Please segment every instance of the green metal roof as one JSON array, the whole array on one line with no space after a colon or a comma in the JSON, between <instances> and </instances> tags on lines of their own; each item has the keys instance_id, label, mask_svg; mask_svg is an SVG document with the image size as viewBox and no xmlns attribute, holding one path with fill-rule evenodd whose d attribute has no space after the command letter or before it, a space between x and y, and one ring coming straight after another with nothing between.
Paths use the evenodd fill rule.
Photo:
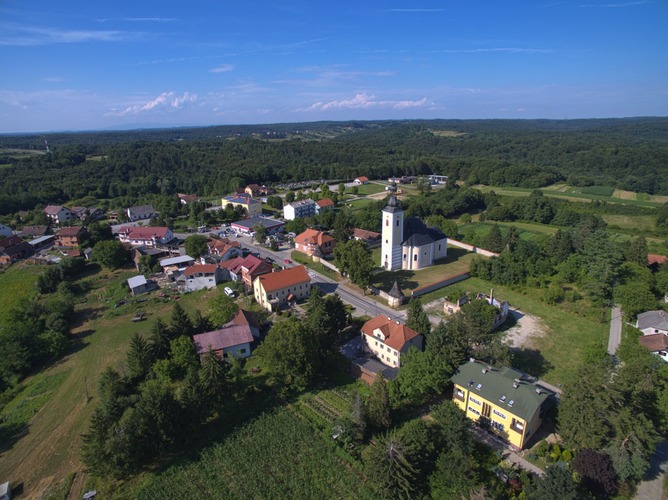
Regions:
<instances>
[{"instance_id":1,"label":"green metal roof","mask_svg":"<svg viewBox=\"0 0 668 500\"><path fill-rule=\"evenodd\" d=\"M472 394L477 395L488 401L529 422L537 410L545 403L552 393L544 388L537 386L526 380L525 374L512 368L504 367L497 369L477 361L471 361L459 367L451 379L456 384L468 389Z\"/></svg>"}]
</instances>

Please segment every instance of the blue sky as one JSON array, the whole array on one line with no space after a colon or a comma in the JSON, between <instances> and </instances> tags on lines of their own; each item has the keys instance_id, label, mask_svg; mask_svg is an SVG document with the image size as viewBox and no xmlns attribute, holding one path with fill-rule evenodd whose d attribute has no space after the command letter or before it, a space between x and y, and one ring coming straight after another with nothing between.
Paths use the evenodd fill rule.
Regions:
<instances>
[{"instance_id":1,"label":"blue sky","mask_svg":"<svg viewBox=\"0 0 668 500\"><path fill-rule=\"evenodd\" d=\"M0 2L0 133L140 127L289 122L325 120L426 118L576 118L668 115L668 4L665 0L497 1L354 1L320 2L300 0L242 2L162 1L8 1Z\"/></svg>"}]
</instances>

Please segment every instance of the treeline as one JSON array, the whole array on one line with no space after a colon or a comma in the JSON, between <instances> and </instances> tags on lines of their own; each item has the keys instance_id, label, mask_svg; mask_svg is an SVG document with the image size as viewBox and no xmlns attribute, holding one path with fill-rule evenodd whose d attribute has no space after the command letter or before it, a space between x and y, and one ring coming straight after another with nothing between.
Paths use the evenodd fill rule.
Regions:
<instances>
[{"instance_id":1,"label":"treeline","mask_svg":"<svg viewBox=\"0 0 668 500\"><path fill-rule=\"evenodd\" d=\"M371 178L385 178L392 175L446 174L455 179L506 186L540 187L558 181L566 181L579 186L604 185L648 193L668 193L668 171L664 168L668 157L668 119L663 119L560 122L521 121L441 121L332 123L318 124L322 136L317 140L290 139L270 142L272 126L263 126L265 133L233 133L210 135L210 129L187 129L190 135L182 140L154 139L175 132L155 131L137 132L125 141L111 142L105 134L62 136L71 139L69 144L53 146L48 154L11 160L10 166L3 168L3 181L0 191L0 215L31 208L37 203L60 203L89 196L99 199L113 199L126 196L138 200L150 194L171 194L175 192L195 192L202 196L223 194L250 183L271 183L320 179L352 179L363 173ZM16 136L3 136L0 143L37 147L36 138L26 138L24 145ZM437 135L438 130L453 130L456 135L446 137Z\"/></svg>"}]
</instances>

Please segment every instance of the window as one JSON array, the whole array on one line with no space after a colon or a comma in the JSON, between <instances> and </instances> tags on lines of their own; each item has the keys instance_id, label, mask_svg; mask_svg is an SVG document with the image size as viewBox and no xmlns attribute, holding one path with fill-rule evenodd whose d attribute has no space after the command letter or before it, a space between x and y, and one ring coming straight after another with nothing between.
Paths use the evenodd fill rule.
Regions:
<instances>
[{"instance_id":1,"label":"window","mask_svg":"<svg viewBox=\"0 0 668 500\"><path fill-rule=\"evenodd\" d=\"M474 414L478 416L480 415L480 413L479 411L475 409L470 406L468 407L468 411L469 411Z\"/></svg>"},{"instance_id":2,"label":"window","mask_svg":"<svg viewBox=\"0 0 668 500\"><path fill-rule=\"evenodd\" d=\"M388 346L387 348L387 352L391 352L391 350Z\"/></svg>"},{"instance_id":3,"label":"window","mask_svg":"<svg viewBox=\"0 0 668 500\"><path fill-rule=\"evenodd\" d=\"M399 227L399 221L397 218L396 222L396 226Z\"/></svg>"},{"instance_id":4,"label":"window","mask_svg":"<svg viewBox=\"0 0 668 500\"><path fill-rule=\"evenodd\" d=\"M407 255L405 254L403 254L403 261L406 261L407 259Z\"/></svg>"},{"instance_id":5,"label":"window","mask_svg":"<svg viewBox=\"0 0 668 500\"><path fill-rule=\"evenodd\" d=\"M506 415L505 414L501 412L496 409L493 409L493 413L499 417L505 420L506 419Z\"/></svg>"},{"instance_id":6,"label":"window","mask_svg":"<svg viewBox=\"0 0 668 500\"><path fill-rule=\"evenodd\" d=\"M472 396L469 396L469 401L479 406L482 406L482 403L478 400Z\"/></svg>"},{"instance_id":7,"label":"window","mask_svg":"<svg viewBox=\"0 0 668 500\"><path fill-rule=\"evenodd\" d=\"M238 351L242 354L245 354L247 351L247 349L245 348L243 348Z\"/></svg>"},{"instance_id":8,"label":"window","mask_svg":"<svg viewBox=\"0 0 668 500\"><path fill-rule=\"evenodd\" d=\"M441 248L441 244L438 245L438 249L440 252Z\"/></svg>"},{"instance_id":9,"label":"window","mask_svg":"<svg viewBox=\"0 0 668 500\"><path fill-rule=\"evenodd\" d=\"M385 220L386 224L384 225L389 226L389 218L386 218L386 222Z\"/></svg>"},{"instance_id":10,"label":"window","mask_svg":"<svg viewBox=\"0 0 668 500\"><path fill-rule=\"evenodd\" d=\"M464 393L465 392L461 389L457 388L454 394L455 398L463 402L465 398Z\"/></svg>"},{"instance_id":11,"label":"window","mask_svg":"<svg viewBox=\"0 0 668 500\"><path fill-rule=\"evenodd\" d=\"M520 421L513 417L511 425L511 429L521 434L523 432L524 428L524 422Z\"/></svg>"},{"instance_id":12,"label":"window","mask_svg":"<svg viewBox=\"0 0 668 500\"><path fill-rule=\"evenodd\" d=\"M415 253L414 258L414 259L412 260L417 261L418 257L417 253L416 255Z\"/></svg>"},{"instance_id":13,"label":"window","mask_svg":"<svg viewBox=\"0 0 668 500\"><path fill-rule=\"evenodd\" d=\"M387 238L385 241L386 245L387 244L389 240Z\"/></svg>"},{"instance_id":14,"label":"window","mask_svg":"<svg viewBox=\"0 0 668 500\"><path fill-rule=\"evenodd\" d=\"M503 424L493 421L491 421L491 427L495 430L499 432L504 432L505 427Z\"/></svg>"}]
</instances>

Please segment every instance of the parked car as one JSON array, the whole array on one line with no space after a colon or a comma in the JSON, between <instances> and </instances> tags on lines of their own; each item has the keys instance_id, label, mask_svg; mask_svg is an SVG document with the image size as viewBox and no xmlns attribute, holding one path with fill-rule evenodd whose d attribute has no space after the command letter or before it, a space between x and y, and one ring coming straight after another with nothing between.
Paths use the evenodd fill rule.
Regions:
<instances>
[{"instance_id":1,"label":"parked car","mask_svg":"<svg viewBox=\"0 0 668 500\"><path fill-rule=\"evenodd\" d=\"M231 297L235 297L236 295L234 291L229 287L225 287L224 289L224 293L228 296Z\"/></svg>"}]
</instances>

